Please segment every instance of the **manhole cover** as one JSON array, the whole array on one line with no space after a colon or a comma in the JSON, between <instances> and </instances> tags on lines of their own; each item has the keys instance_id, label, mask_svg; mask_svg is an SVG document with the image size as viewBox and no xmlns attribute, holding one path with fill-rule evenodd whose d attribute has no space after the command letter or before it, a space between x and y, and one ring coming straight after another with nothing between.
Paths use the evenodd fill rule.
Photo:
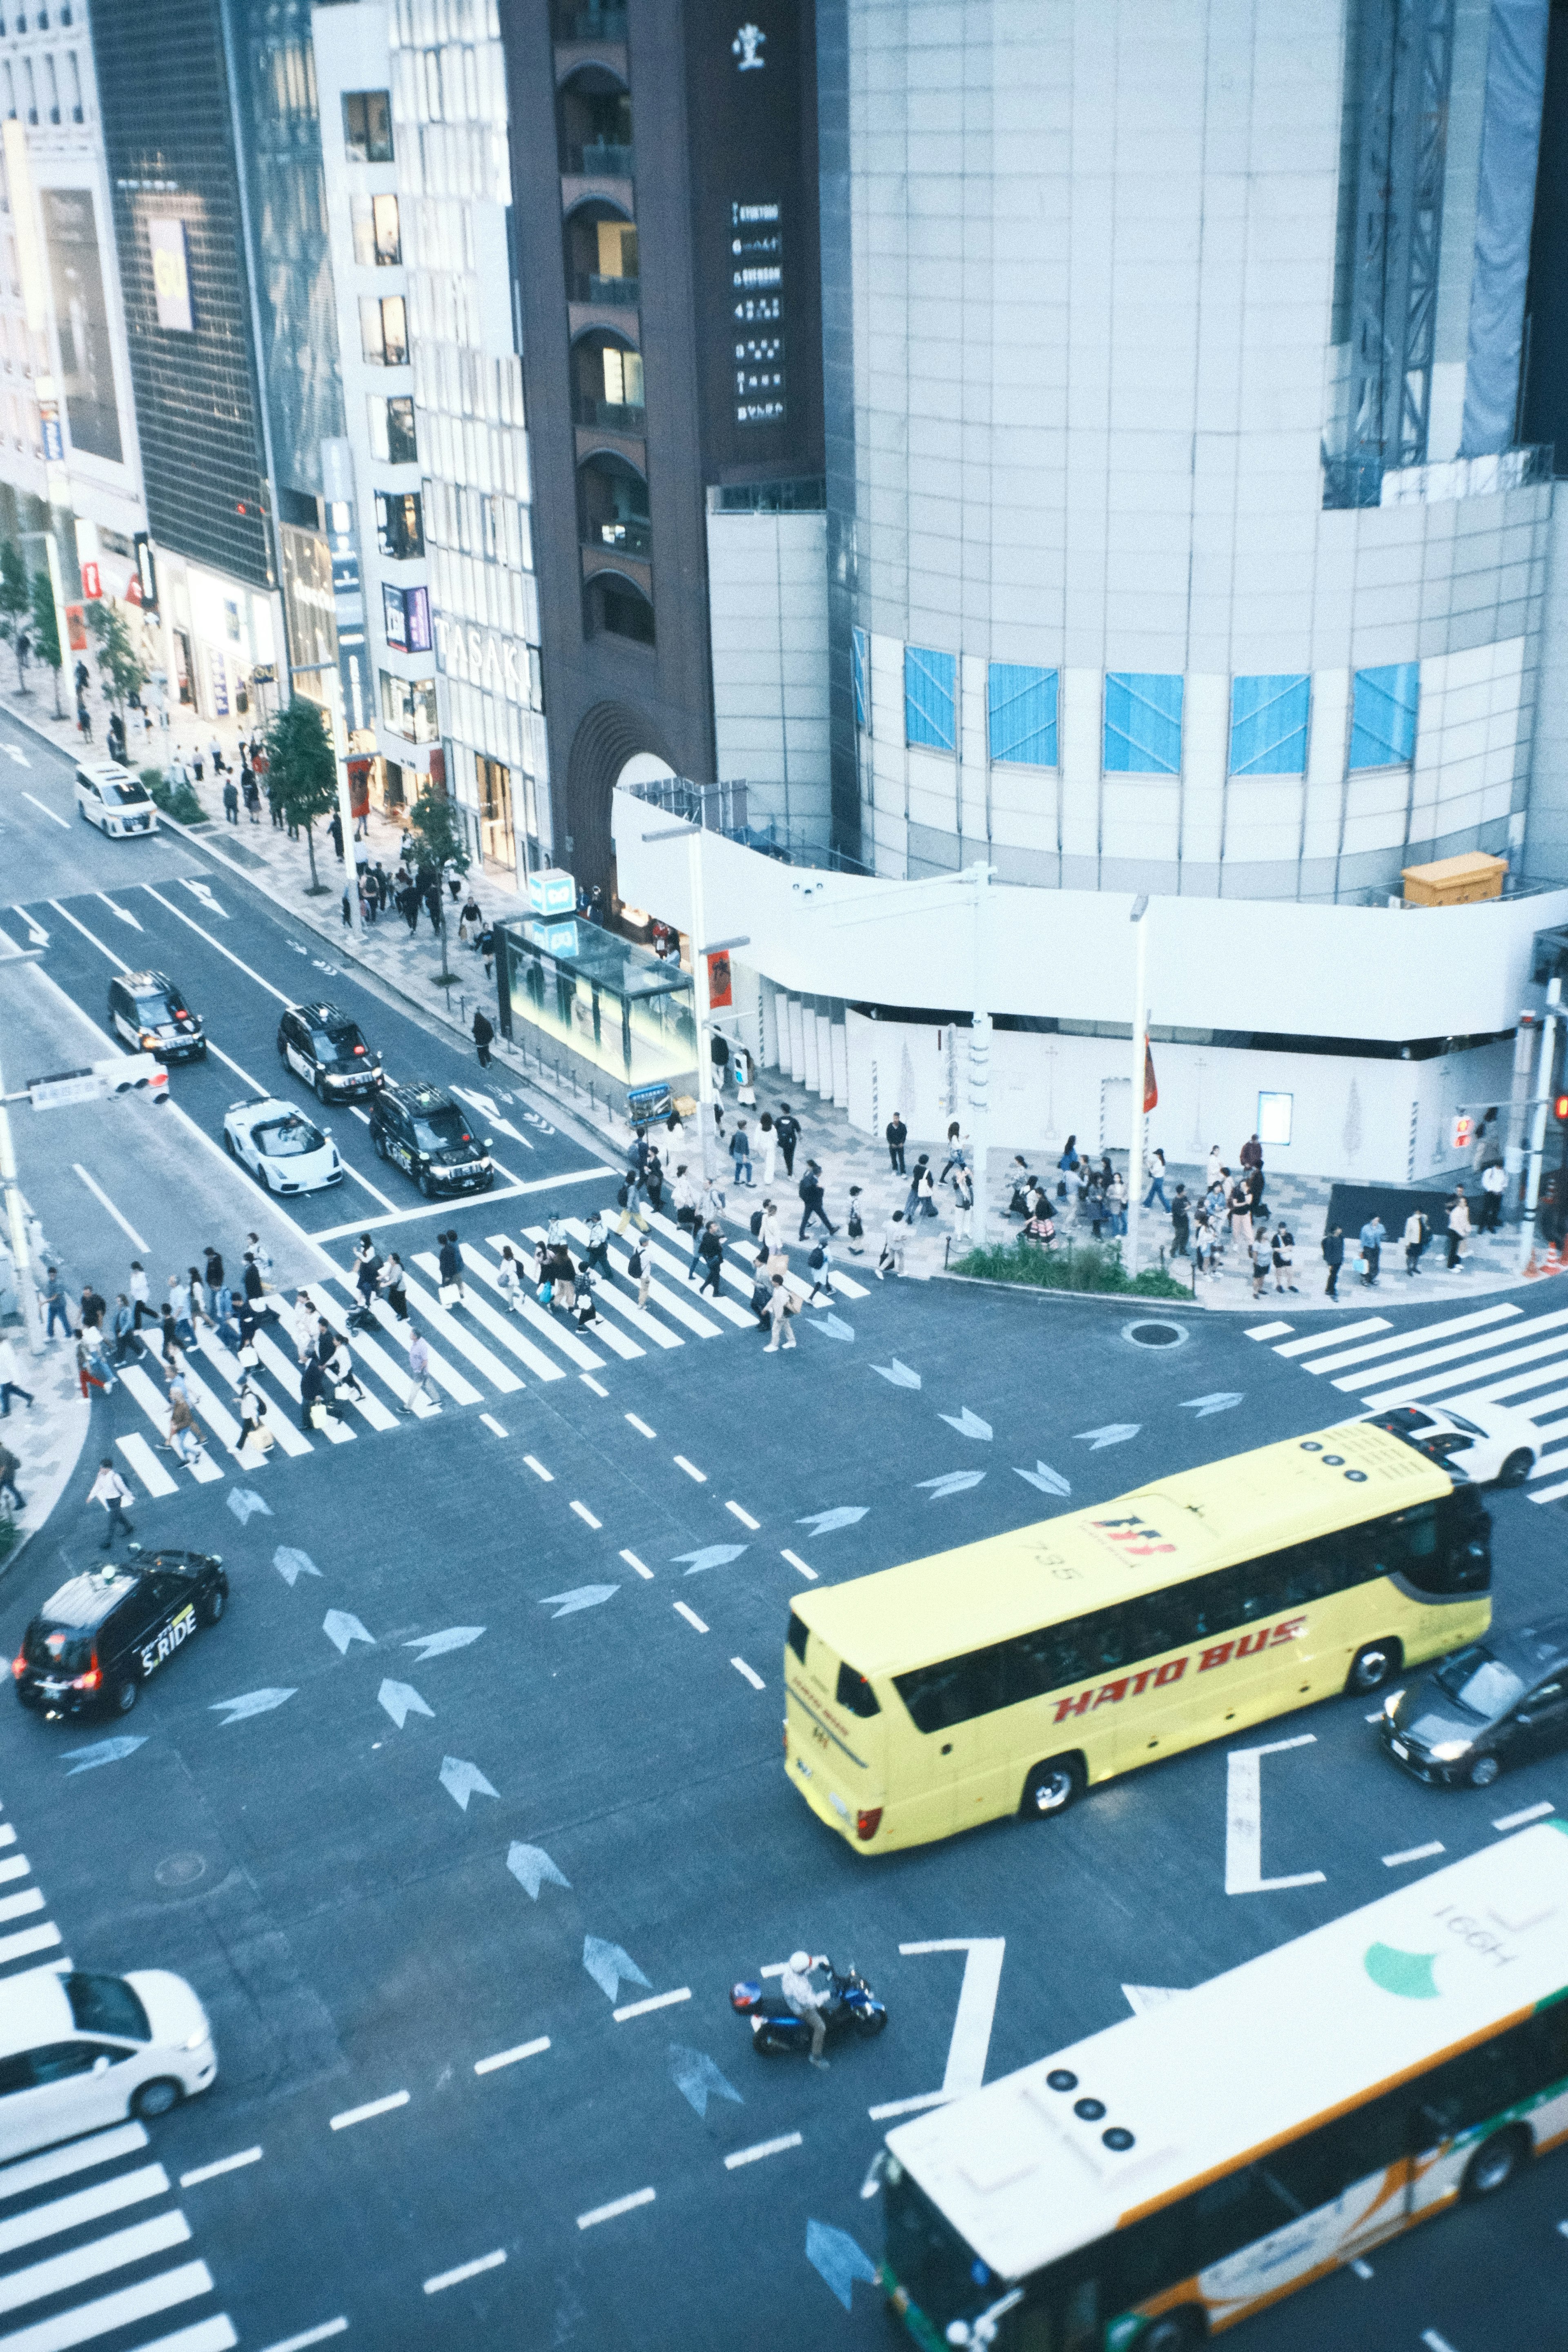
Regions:
<instances>
[{"instance_id":1,"label":"manhole cover","mask_svg":"<svg viewBox=\"0 0 1568 2352\"><path fill-rule=\"evenodd\" d=\"M184 1853L168 1856L156 1866L154 1875L158 1883L164 1887L184 1887L193 1884L205 1874L206 1864L204 1857L195 1853Z\"/></svg>"},{"instance_id":2,"label":"manhole cover","mask_svg":"<svg viewBox=\"0 0 1568 2352\"><path fill-rule=\"evenodd\" d=\"M1122 1336L1134 1344L1147 1348L1168 1348L1183 1344L1188 1336L1185 1328L1173 1322L1158 1321L1141 1321L1123 1327Z\"/></svg>"}]
</instances>

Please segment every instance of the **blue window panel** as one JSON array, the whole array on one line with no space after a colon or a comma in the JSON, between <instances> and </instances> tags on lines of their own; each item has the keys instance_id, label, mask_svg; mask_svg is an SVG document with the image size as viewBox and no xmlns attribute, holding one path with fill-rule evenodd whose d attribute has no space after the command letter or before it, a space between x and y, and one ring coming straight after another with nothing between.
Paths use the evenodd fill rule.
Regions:
<instances>
[{"instance_id":1,"label":"blue window panel","mask_svg":"<svg viewBox=\"0 0 1568 2352\"><path fill-rule=\"evenodd\" d=\"M1305 771L1310 700L1310 677L1304 674L1239 677L1233 679L1229 771L1235 776L1275 774L1301 775Z\"/></svg>"},{"instance_id":2,"label":"blue window panel","mask_svg":"<svg viewBox=\"0 0 1568 2352\"><path fill-rule=\"evenodd\" d=\"M1354 676L1353 709L1349 765L1352 771L1410 762L1415 751L1420 672L1415 662L1357 670Z\"/></svg>"},{"instance_id":3,"label":"blue window panel","mask_svg":"<svg viewBox=\"0 0 1568 2352\"><path fill-rule=\"evenodd\" d=\"M904 659L907 744L952 752L955 745L956 657L950 654L906 646Z\"/></svg>"},{"instance_id":4,"label":"blue window panel","mask_svg":"<svg viewBox=\"0 0 1568 2352\"><path fill-rule=\"evenodd\" d=\"M852 629L852 669L857 727L864 730L868 724L868 646L867 632L857 626Z\"/></svg>"},{"instance_id":5,"label":"blue window panel","mask_svg":"<svg viewBox=\"0 0 1568 2352\"><path fill-rule=\"evenodd\" d=\"M989 667L989 740L991 761L1054 767L1058 764L1058 673L1053 669L992 663Z\"/></svg>"},{"instance_id":6,"label":"blue window panel","mask_svg":"<svg viewBox=\"0 0 1568 2352\"><path fill-rule=\"evenodd\" d=\"M1184 679L1180 674L1107 674L1105 694L1103 767L1107 772L1180 774L1181 732Z\"/></svg>"}]
</instances>

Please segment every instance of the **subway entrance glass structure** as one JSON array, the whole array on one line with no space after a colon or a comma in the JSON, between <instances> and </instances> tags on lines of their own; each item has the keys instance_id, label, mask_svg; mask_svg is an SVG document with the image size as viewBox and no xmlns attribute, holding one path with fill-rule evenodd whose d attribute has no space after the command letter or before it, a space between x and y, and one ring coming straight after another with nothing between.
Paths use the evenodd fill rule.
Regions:
<instances>
[{"instance_id":1,"label":"subway entrance glass structure","mask_svg":"<svg viewBox=\"0 0 1568 2352\"><path fill-rule=\"evenodd\" d=\"M500 1029L510 1038L520 1022L567 1046L628 1087L675 1078L697 1068L697 1048L692 976L678 965L581 919L526 920L495 927L496 963Z\"/></svg>"}]
</instances>

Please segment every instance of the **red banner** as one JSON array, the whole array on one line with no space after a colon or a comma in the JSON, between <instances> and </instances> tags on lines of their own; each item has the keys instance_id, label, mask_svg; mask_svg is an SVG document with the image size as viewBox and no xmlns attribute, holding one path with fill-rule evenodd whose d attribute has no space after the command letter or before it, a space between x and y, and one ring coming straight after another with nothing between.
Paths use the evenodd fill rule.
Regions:
<instances>
[{"instance_id":1,"label":"red banner","mask_svg":"<svg viewBox=\"0 0 1568 2352\"><path fill-rule=\"evenodd\" d=\"M1156 1108L1158 1099L1158 1090L1151 1050L1146 1040L1145 1050L1143 1098L1142 1108L1145 1114Z\"/></svg>"},{"instance_id":2,"label":"red banner","mask_svg":"<svg viewBox=\"0 0 1568 2352\"><path fill-rule=\"evenodd\" d=\"M707 958L709 979L710 1008L715 1010L731 1007L732 1003L731 974L730 958L727 950L710 951Z\"/></svg>"}]
</instances>

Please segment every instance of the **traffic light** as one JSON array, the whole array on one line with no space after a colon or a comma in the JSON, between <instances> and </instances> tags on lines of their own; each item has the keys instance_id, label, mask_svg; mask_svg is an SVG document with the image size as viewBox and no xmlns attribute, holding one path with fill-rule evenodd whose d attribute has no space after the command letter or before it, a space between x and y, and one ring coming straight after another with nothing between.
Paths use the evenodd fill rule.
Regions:
<instances>
[{"instance_id":1,"label":"traffic light","mask_svg":"<svg viewBox=\"0 0 1568 2352\"><path fill-rule=\"evenodd\" d=\"M1568 1092L1557 1094L1553 1100L1553 1115L1558 1122L1568 1124Z\"/></svg>"}]
</instances>

